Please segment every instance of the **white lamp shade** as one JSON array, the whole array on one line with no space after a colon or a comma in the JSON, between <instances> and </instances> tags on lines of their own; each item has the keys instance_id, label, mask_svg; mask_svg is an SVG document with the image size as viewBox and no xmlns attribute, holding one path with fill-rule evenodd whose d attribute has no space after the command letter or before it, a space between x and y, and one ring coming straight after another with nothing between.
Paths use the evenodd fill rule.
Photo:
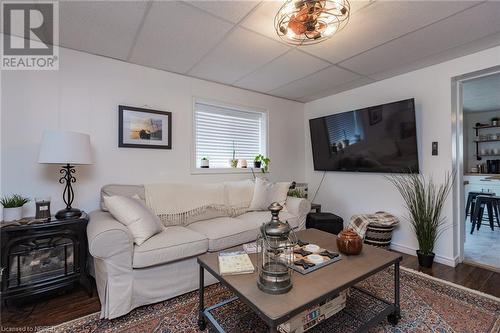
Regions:
<instances>
[{"instance_id":1,"label":"white lamp shade","mask_svg":"<svg viewBox=\"0 0 500 333\"><path fill-rule=\"evenodd\" d=\"M87 134L75 132L56 130L48 130L43 133L38 162L48 164L92 164L91 148L90 143L90 136Z\"/></svg>"}]
</instances>

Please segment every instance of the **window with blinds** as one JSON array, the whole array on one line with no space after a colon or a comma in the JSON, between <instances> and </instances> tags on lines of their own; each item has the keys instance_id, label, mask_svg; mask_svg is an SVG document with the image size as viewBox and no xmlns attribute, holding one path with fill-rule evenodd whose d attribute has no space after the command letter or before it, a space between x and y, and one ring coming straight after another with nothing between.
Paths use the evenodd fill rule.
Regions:
<instances>
[{"instance_id":1,"label":"window with blinds","mask_svg":"<svg viewBox=\"0 0 500 333\"><path fill-rule=\"evenodd\" d=\"M233 157L234 150L234 158L247 160L249 166L251 166L256 155L261 154L266 155L266 113L262 112L254 111L239 110L235 108L196 102L194 111L195 151L196 167L199 168L201 159L205 157L209 160L210 168L230 168L230 161Z\"/></svg>"},{"instance_id":2,"label":"window with blinds","mask_svg":"<svg viewBox=\"0 0 500 333\"><path fill-rule=\"evenodd\" d=\"M326 117L326 124L330 141L330 145L335 144L343 140L348 140L353 143L358 135L360 139L363 139L363 128L361 119L358 111L350 111L352 112L347 112L333 115Z\"/></svg>"}]
</instances>

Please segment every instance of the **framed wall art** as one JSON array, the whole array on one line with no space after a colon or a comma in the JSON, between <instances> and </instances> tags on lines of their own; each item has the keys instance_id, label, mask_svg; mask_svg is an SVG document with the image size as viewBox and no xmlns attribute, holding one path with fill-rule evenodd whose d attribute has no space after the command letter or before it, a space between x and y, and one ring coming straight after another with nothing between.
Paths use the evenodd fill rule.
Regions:
<instances>
[{"instance_id":1,"label":"framed wall art","mask_svg":"<svg viewBox=\"0 0 500 333\"><path fill-rule=\"evenodd\" d=\"M167 149L172 149L172 113L170 112L120 105L119 105L119 122L118 126L119 130L118 147L138 148Z\"/></svg>"},{"instance_id":2,"label":"framed wall art","mask_svg":"<svg viewBox=\"0 0 500 333\"><path fill-rule=\"evenodd\" d=\"M378 107L374 107L376 108L371 108L369 111L369 125L372 126L382 121L383 116L382 118L383 109Z\"/></svg>"}]
</instances>

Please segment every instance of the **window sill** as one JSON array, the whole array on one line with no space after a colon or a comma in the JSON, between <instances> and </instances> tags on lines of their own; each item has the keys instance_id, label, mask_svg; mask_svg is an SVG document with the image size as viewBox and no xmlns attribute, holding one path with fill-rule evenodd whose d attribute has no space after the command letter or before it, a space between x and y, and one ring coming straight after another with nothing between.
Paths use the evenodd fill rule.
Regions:
<instances>
[{"instance_id":1,"label":"window sill","mask_svg":"<svg viewBox=\"0 0 500 333\"><path fill-rule=\"evenodd\" d=\"M252 168L195 168L190 170L192 175L209 174L245 174L252 173ZM254 169L254 173L257 175L263 173L258 169Z\"/></svg>"}]
</instances>

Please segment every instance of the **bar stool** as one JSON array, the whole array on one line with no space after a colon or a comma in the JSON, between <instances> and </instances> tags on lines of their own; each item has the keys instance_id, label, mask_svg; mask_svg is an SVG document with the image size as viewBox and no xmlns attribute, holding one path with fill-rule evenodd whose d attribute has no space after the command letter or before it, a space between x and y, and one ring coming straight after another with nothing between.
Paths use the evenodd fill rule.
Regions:
<instances>
[{"instance_id":1,"label":"bar stool","mask_svg":"<svg viewBox=\"0 0 500 333\"><path fill-rule=\"evenodd\" d=\"M471 233L472 235L477 223L477 230L479 230L484 212L485 207L487 208L490 227L494 231L494 219L496 216L497 224L500 228L500 197L493 196L489 195L477 195L475 201L475 205L473 214L471 216L471 220L472 224Z\"/></svg>"},{"instance_id":2,"label":"bar stool","mask_svg":"<svg viewBox=\"0 0 500 333\"><path fill-rule=\"evenodd\" d=\"M467 201L466 206L465 215L466 219L469 215L471 216L473 215L475 206L476 198L478 195L489 196L493 196L497 195L495 193L487 192L469 192Z\"/></svg>"}]
</instances>

